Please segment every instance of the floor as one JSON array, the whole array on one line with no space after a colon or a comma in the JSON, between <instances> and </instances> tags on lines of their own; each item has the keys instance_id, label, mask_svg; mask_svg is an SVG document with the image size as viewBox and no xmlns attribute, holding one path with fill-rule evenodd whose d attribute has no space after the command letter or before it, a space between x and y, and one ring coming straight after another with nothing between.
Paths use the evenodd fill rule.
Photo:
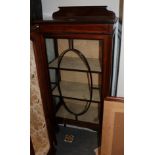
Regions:
<instances>
[{"instance_id":1,"label":"floor","mask_svg":"<svg viewBox=\"0 0 155 155\"><path fill-rule=\"evenodd\" d=\"M56 147L56 155L95 155L95 151L94 150L98 147L97 142L97 132L92 131L83 129L79 129L75 128L59 126L59 131L56 136L57 136L57 140L58 144ZM69 135L73 135L74 137L74 139L72 143L66 142L64 140L66 134Z\"/></svg>"}]
</instances>

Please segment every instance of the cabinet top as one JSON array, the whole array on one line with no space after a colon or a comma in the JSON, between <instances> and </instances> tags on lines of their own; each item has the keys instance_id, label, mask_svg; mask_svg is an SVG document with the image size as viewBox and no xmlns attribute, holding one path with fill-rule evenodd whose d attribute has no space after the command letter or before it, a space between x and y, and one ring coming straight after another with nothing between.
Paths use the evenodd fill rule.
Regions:
<instances>
[{"instance_id":1,"label":"cabinet top","mask_svg":"<svg viewBox=\"0 0 155 155\"><path fill-rule=\"evenodd\" d=\"M58 11L53 13L53 19L49 20L34 21L31 26L31 31L38 31L42 33L57 35L66 35L70 33L71 34L75 33L77 34L96 34L99 36L98 34L113 34L115 29L115 24L117 20L117 19L114 12L107 10L107 6L76 6L72 7L59 7ZM80 35L78 36L81 37ZM84 36L87 37L89 36Z\"/></svg>"},{"instance_id":2,"label":"cabinet top","mask_svg":"<svg viewBox=\"0 0 155 155\"><path fill-rule=\"evenodd\" d=\"M53 13L52 18L53 16L53 22L77 23L102 23L113 24L115 23L117 19L114 12L107 10L107 6L70 6L66 7L59 7L59 9L58 11Z\"/></svg>"}]
</instances>

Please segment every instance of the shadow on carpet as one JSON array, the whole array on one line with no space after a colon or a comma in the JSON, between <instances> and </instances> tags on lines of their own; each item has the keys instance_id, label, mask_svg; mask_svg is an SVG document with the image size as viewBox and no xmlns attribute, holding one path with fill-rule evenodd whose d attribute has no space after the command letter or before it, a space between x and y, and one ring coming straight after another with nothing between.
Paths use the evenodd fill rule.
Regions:
<instances>
[{"instance_id":1,"label":"shadow on carpet","mask_svg":"<svg viewBox=\"0 0 155 155\"><path fill-rule=\"evenodd\" d=\"M79 129L67 127L66 128L61 126L59 126L59 131L56 136L57 138L58 145L56 147L56 155L95 155L94 149L98 147L97 140L97 132L95 132ZM64 141L65 136L66 134L75 136L74 137L74 139L72 143L68 143Z\"/></svg>"}]
</instances>

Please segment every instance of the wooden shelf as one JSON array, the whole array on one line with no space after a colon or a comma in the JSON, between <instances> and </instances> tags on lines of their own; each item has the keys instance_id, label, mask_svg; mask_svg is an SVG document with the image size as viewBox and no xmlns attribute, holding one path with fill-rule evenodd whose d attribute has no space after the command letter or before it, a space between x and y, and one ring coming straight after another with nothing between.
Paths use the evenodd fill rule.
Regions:
<instances>
[{"instance_id":1,"label":"wooden shelf","mask_svg":"<svg viewBox=\"0 0 155 155\"><path fill-rule=\"evenodd\" d=\"M65 70L69 70L80 71L87 72L88 70L86 66L83 61L79 58L69 57L63 57L62 61L60 65L60 69ZM98 59L92 58L87 58L87 60L90 66L91 72L96 73L101 73L101 69L100 64ZM56 69L58 68L58 58L56 59L49 64L49 68Z\"/></svg>"},{"instance_id":2,"label":"wooden shelf","mask_svg":"<svg viewBox=\"0 0 155 155\"><path fill-rule=\"evenodd\" d=\"M67 98L81 100L86 101L90 101L90 96L88 84L82 83L73 82L61 81L60 84L61 91L62 93L62 97ZM100 96L99 89L93 89L92 97L92 101L95 102L100 102ZM53 90L52 95L55 96L60 96L58 89L58 87L57 87Z\"/></svg>"},{"instance_id":3,"label":"wooden shelf","mask_svg":"<svg viewBox=\"0 0 155 155\"><path fill-rule=\"evenodd\" d=\"M89 110L84 114L80 116L78 116L78 121L87 122L95 124L99 124L98 111L98 104L91 104ZM83 102L85 101L77 101L70 99L65 99L65 102L69 108L73 111L77 113L78 112L82 111L83 107L84 109L84 104ZM75 116L67 111L64 107L65 106L61 105L56 115L56 117L68 119L73 120L75 120Z\"/></svg>"}]
</instances>

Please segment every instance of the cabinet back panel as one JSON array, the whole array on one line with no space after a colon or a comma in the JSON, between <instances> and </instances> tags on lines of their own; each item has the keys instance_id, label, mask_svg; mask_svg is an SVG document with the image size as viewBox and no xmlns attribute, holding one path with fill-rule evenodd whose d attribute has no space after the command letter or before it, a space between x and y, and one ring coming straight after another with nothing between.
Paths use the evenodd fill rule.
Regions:
<instances>
[{"instance_id":1,"label":"cabinet back panel","mask_svg":"<svg viewBox=\"0 0 155 155\"><path fill-rule=\"evenodd\" d=\"M79 50L88 58L94 58L99 59L99 41L97 40L74 40L74 48L78 49ZM86 73L76 72L61 71L61 79L65 81L71 81L84 83L88 83L87 75ZM68 40L66 39L58 39L58 51L60 55L64 50L68 49L69 45L68 44ZM98 84L99 79L99 75L97 74L93 74L93 82L94 84ZM66 56L72 57L76 57L78 56L74 53L73 53L69 52L71 53L66 54Z\"/></svg>"}]
</instances>

